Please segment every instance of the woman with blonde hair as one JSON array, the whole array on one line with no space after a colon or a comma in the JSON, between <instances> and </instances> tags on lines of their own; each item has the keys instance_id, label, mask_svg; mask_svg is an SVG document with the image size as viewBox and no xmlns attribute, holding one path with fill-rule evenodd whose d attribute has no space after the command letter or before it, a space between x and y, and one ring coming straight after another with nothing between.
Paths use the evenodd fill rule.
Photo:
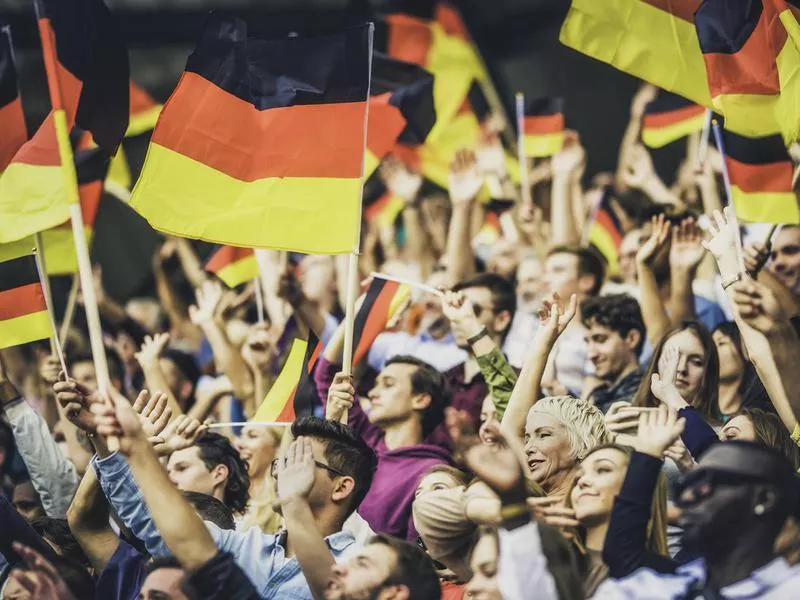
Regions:
<instances>
[{"instance_id":1,"label":"woman with blonde hair","mask_svg":"<svg viewBox=\"0 0 800 600\"><path fill-rule=\"evenodd\" d=\"M279 532L282 523L280 515L274 512L272 506L276 497L275 483L271 475L271 464L279 454L286 427L261 426L257 424L247 424L242 430L240 435L235 441L235 445L242 459L246 461L250 478L250 502L244 517L237 525L237 530L244 531L256 526L266 533L273 534Z\"/></svg>"}]
</instances>

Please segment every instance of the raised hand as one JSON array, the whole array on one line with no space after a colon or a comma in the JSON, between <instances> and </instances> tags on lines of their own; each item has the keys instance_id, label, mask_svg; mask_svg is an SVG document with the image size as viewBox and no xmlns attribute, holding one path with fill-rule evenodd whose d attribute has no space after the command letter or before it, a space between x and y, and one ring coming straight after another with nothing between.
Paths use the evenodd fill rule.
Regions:
<instances>
[{"instance_id":1,"label":"raised hand","mask_svg":"<svg viewBox=\"0 0 800 600\"><path fill-rule=\"evenodd\" d=\"M162 442L154 444L154 449L159 456L168 456L173 453L193 446L209 429L208 423L202 423L198 420L185 415L181 415L169 423L160 435Z\"/></svg>"},{"instance_id":2,"label":"raised hand","mask_svg":"<svg viewBox=\"0 0 800 600\"><path fill-rule=\"evenodd\" d=\"M569 300L569 304L564 307L558 294L554 293L551 298L543 301L543 308L538 312L539 320L539 327L534 338L534 345L539 348L546 347L551 347L573 319L577 311L577 297L574 293Z\"/></svg>"},{"instance_id":3,"label":"raised hand","mask_svg":"<svg viewBox=\"0 0 800 600\"><path fill-rule=\"evenodd\" d=\"M112 388L108 388L112 400L108 403L98 396L93 396L90 410L94 416L97 434L105 438L116 437L119 443L119 451L126 455L130 455L138 442L148 443L147 436L143 428L141 419L128 400Z\"/></svg>"},{"instance_id":4,"label":"raised hand","mask_svg":"<svg viewBox=\"0 0 800 600\"><path fill-rule=\"evenodd\" d=\"M553 177L566 177L580 174L585 167L586 161L586 154L584 149L576 132L566 130L562 149L551 157L551 166Z\"/></svg>"},{"instance_id":5,"label":"raised hand","mask_svg":"<svg viewBox=\"0 0 800 600\"><path fill-rule=\"evenodd\" d=\"M696 463L688 449L681 439L678 439L668 448L664 450L664 456L673 460L676 464L681 472L685 472L690 471L696 467Z\"/></svg>"},{"instance_id":6,"label":"raised hand","mask_svg":"<svg viewBox=\"0 0 800 600\"><path fill-rule=\"evenodd\" d=\"M311 441L308 437L300 436L290 445L285 457L277 462L277 486L278 502L285 503L297 498L307 498L313 486L315 475L315 465Z\"/></svg>"},{"instance_id":7,"label":"raised hand","mask_svg":"<svg viewBox=\"0 0 800 600\"><path fill-rule=\"evenodd\" d=\"M423 178L420 174L411 172L397 157L390 155L383 160L379 172L381 179L384 183L389 191L403 199L406 204L411 204L416 200L423 182Z\"/></svg>"},{"instance_id":8,"label":"raised hand","mask_svg":"<svg viewBox=\"0 0 800 600\"><path fill-rule=\"evenodd\" d=\"M164 436L161 435L167 426L172 415L172 410L167 406L168 398L166 394L159 392L155 392L151 394L148 390L142 390L137 397L133 405L133 410L139 415L142 427L149 441L154 445L164 442Z\"/></svg>"},{"instance_id":9,"label":"raised hand","mask_svg":"<svg viewBox=\"0 0 800 600\"><path fill-rule=\"evenodd\" d=\"M14 568L9 575L9 579L14 581L18 586L27 592L26 597L36 600L75 600L63 579L53 565L37 551L18 542L14 542L12 547L15 553L22 559L25 569Z\"/></svg>"},{"instance_id":10,"label":"raised hand","mask_svg":"<svg viewBox=\"0 0 800 600\"><path fill-rule=\"evenodd\" d=\"M752 279L747 279L734 284L732 297L735 310L745 323L765 335L769 335L773 333L782 325L787 323L789 319L777 298L770 288Z\"/></svg>"},{"instance_id":11,"label":"raised hand","mask_svg":"<svg viewBox=\"0 0 800 600\"><path fill-rule=\"evenodd\" d=\"M580 523L576 519L574 508L563 505L564 495L560 496L551 496L531 498L527 498L527 504L531 509L535 518L540 521L557 528L572 528L579 527Z\"/></svg>"},{"instance_id":12,"label":"raised hand","mask_svg":"<svg viewBox=\"0 0 800 600\"><path fill-rule=\"evenodd\" d=\"M352 376L339 371L335 376L333 381L329 389L326 407L326 418L329 420L338 421L343 414L353 406L355 395L355 390Z\"/></svg>"},{"instance_id":13,"label":"raised hand","mask_svg":"<svg viewBox=\"0 0 800 600\"><path fill-rule=\"evenodd\" d=\"M90 406L95 399L96 392L90 392L87 388L73 380L67 379L63 372L59 372L59 381L53 384L53 390L56 400L65 412L66 418L78 428L88 433L95 433L96 428L93 415L89 411Z\"/></svg>"},{"instance_id":14,"label":"raised hand","mask_svg":"<svg viewBox=\"0 0 800 600\"><path fill-rule=\"evenodd\" d=\"M708 228L709 239L703 242L704 248L713 254L717 262L723 281L731 281L739 275L739 246L738 225L733 210L729 207L725 207L724 214L715 209L713 219L709 219Z\"/></svg>"},{"instance_id":15,"label":"raised hand","mask_svg":"<svg viewBox=\"0 0 800 600\"><path fill-rule=\"evenodd\" d=\"M648 83L643 83L637 91L633 98L631 105L631 116L637 118L641 118L644 114L646 108L649 103L656 99L658 92L658 87Z\"/></svg>"},{"instance_id":16,"label":"raised hand","mask_svg":"<svg viewBox=\"0 0 800 600\"><path fill-rule=\"evenodd\" d=\"M646 187L647 183L656 176L651 156L645 147L639 143L632 148L630 162L625 167L623 171L623 180L625 184L633 188L640 189Z\"/></svg>"},{"instance_id":17,"label":"raised hand","mask_svg":"<svg viewBox=\"0 0 800 600\"><path fill-rule=\"evenodd\" d=\"M477 334L481 330L481 326L478 321L474 311L474 306L467 296L462 292L456 292L448 291L441 297L443 313L451 322L454 326L458 326L464 329L468 333L467 338Z\"/></svg>"},{"instance_id":18,"label":"raised hand","mask_svg":"<svg viewBox=\"0 0 800 600\"><path fill-rule=\"evenodd\" d=\"M770 256L770 250L768 246L761 242L752 242L743 248L743 255L746 271L753 279L757 278L758 274L766 264Z\"/></svg>"},{"instance_id":19,"label":"raised hand","mask_svg":"<svg viewBox=\"0 0 800 600\"><path fill-rule=\"evenodd\" d=\"M643 265L650 265L656 256L658 252L664 245L670 231L670 224L663 213L651 218L652 231L649 238L644 242L637 252L636 257L637 263Z\"/></svg>"},{"instance_id":20,"label":"raised hand","mask_svg":"<svg viewBox=\"0 0 800 600\"><path fill-rule=\"evenodd\" d=\"M669 257L670 269L685 272L694 272L705 254L705 250L703 246L702 232L693 218L686 218L678 225L672 225L672 240Z\"/></svg>"},{"instance_id":21,"label":"raised hand","mask_svg":"<svg viewBox=\"0 0 800 600\"><path fill-rule=\"evenodd\" d=\"M216 310L222 298L223 292L222 287L218 282L209 280L203 283L203 285L195 290L196 300L196 305L189 306L189 315L191 320L194 324L199 325L214 320Z\"/></svg>"},{"instance_id":22,"label":"raised hand","mask_svg":"<svg viewBox=\"0 0 800 600\"><path fill-rule=\"evenodd\" d=\"M171 336L167 333L157 333L152 336L146 336L139 352L134 355L143 368L157 363L159 357L168 344Z\"/></svg>"},{"instance_id":23,"label":"raised hand","mask_svg":"<svg viewBox=\"0 0 800 600\"><path fill-rule=\"evenodd\" d=\"M671 447L679 438L685 427L685 419L677 417L677 412L662 405L656 410L641 414L638 433L633 444L637 451L647 454L659 459L663 458L665 451Z\"/></svg>"},{"instance_id":24,"label":"raised hand","mask_svg":"<svg viewBox=\"0 0 800 600\"><path fill-rule=\"evenodd\" d=\"M621 401L613 403L604 418L607 430L619 434L635 434L642 414L653 409L645 407L634 407L628 402Z\"/></svg>"},{"instance_id":25,"label":"raised hand","mask_svg":"<svg viewBox=\"0 0 800 600\"><path fill-rule=\"evenodd\" d=\"M505 151L497 133L484 133L478 146L476 152L477 163L479 172L484 175L494 175L501 177L505 175L507 171Z\"/></svg>"},{"instance_id":26,"label":"raised hand","mask_svg":"<svg viewBox=\"0 0 800 600\"><path fill-rule=\"evenodd\" d=\"M680 395L675 384L676 375L681 356L680 350L673 346L665 348L659 361L658 368L659 372L651 375L651 390L654 396L661 402L667 405L673 410L678 410L688 405Z\"/></svg>"},{"instance_id":27,"label":"raised hand","mask_svg":"<svg viewBox=\"0 0 800 600\"><path fill-rule=\"evenodd\" d=\"M450 166L449 183L449 191L451 202L454 206L461 206L473 201L477 196L483 184L483 178L478 169L476 155L472 150L462 149L457 151Z\"/></svg>"}]
</instances>

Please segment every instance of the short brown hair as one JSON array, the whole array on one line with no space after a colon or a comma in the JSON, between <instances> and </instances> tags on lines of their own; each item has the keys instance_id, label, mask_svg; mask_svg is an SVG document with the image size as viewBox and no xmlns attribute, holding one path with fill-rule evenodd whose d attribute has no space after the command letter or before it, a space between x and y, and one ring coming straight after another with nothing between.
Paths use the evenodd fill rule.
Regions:
<instances>
[{"instance_id":1,"label":"short brown hair","mask_svg":"<svg viewBox=\"0 0 800 600\"><path fill-rule=\"evenodd\" d=\"M551 248L547 253L547 257L560 253L570 254L577 257L578 261L578 276L590 275L594 278L594 284L589 292L592 296L599 294L601 288L604 282L606 261L595 248L576 245L558 245Z\"/></svg>"}]
</instances>

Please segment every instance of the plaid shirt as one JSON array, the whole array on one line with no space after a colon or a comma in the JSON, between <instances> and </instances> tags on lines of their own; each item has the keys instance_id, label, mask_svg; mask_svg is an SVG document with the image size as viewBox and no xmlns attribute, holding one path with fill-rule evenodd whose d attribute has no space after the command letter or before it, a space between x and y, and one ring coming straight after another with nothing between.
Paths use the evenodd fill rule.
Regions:
<instances>
[{"instance_id":1,"label":"plaid shirt","mask_svg":"<svg viewBox=\"0 0 800 600\"><path fill-rule=\"evenodd\" d=\"M642 380L643 374L639 369L625 376L612 386L608 384L602 384L593 390L588 398L604 413L616 402L623 401L630 402L637 390Z\"/></svg>"}]
</instances>

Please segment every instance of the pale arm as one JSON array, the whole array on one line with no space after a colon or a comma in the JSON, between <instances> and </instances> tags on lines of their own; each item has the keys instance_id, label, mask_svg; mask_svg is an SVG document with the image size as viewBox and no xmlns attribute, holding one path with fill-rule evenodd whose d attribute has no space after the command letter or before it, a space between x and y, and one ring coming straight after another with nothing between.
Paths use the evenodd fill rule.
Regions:
<instances>
[{"instance_id":1,"label":"pale arm","mask_svg":"<svg viewBox=\"0 0 800 600\"><path fill-rule=\"evenodd\" d=\"M473 275L475 271L474 258L471 241L472 213L475 200L483 184L483 178L478 171L476 155L470 150L459 150L451 165L449 189L452 206L452 212L447 239L444 261L447 267L449 283L452 285Z\"/></svg>"},{"instance_id":2,"label":"pale arm","mask_svg":"<svg viewBox=\"0 0 800 600\"><path fill-rule=\"evenodd\" d=\"M109 507L93 468L89 467L86 472L71 503L67 512L67 520L71 531L85 552L93 568L98 572L102 571L111 559L119 545L119 539L109 525Z\"/></svg>"},{"instance_id":3,"label":"pale arm","mask_svg":"<svg viewBox=\"0 0 800 600\"><path fill-rule=\"evenodd\" d=\"M671 227L662 214L652 219L653 232L650 237L642 246L637 253L636 260L638 279L640 290L640 304L648 338L653 345L657 344L670 324L670 321L662 301L656 278L650 263L663 246Z\"/></svg>"},{"instance_id":4,"label":"pale arm","mask_svg":"<svg viewBox=\"0 0 800 600\"><path fill-rule=\"evenodd\" d=\"M176 253L184 273L191 285L195 288L202 286L209 278L192 246L188 239L184 238L174 238L176 246Z\"/></svg>"}]
</instances>

